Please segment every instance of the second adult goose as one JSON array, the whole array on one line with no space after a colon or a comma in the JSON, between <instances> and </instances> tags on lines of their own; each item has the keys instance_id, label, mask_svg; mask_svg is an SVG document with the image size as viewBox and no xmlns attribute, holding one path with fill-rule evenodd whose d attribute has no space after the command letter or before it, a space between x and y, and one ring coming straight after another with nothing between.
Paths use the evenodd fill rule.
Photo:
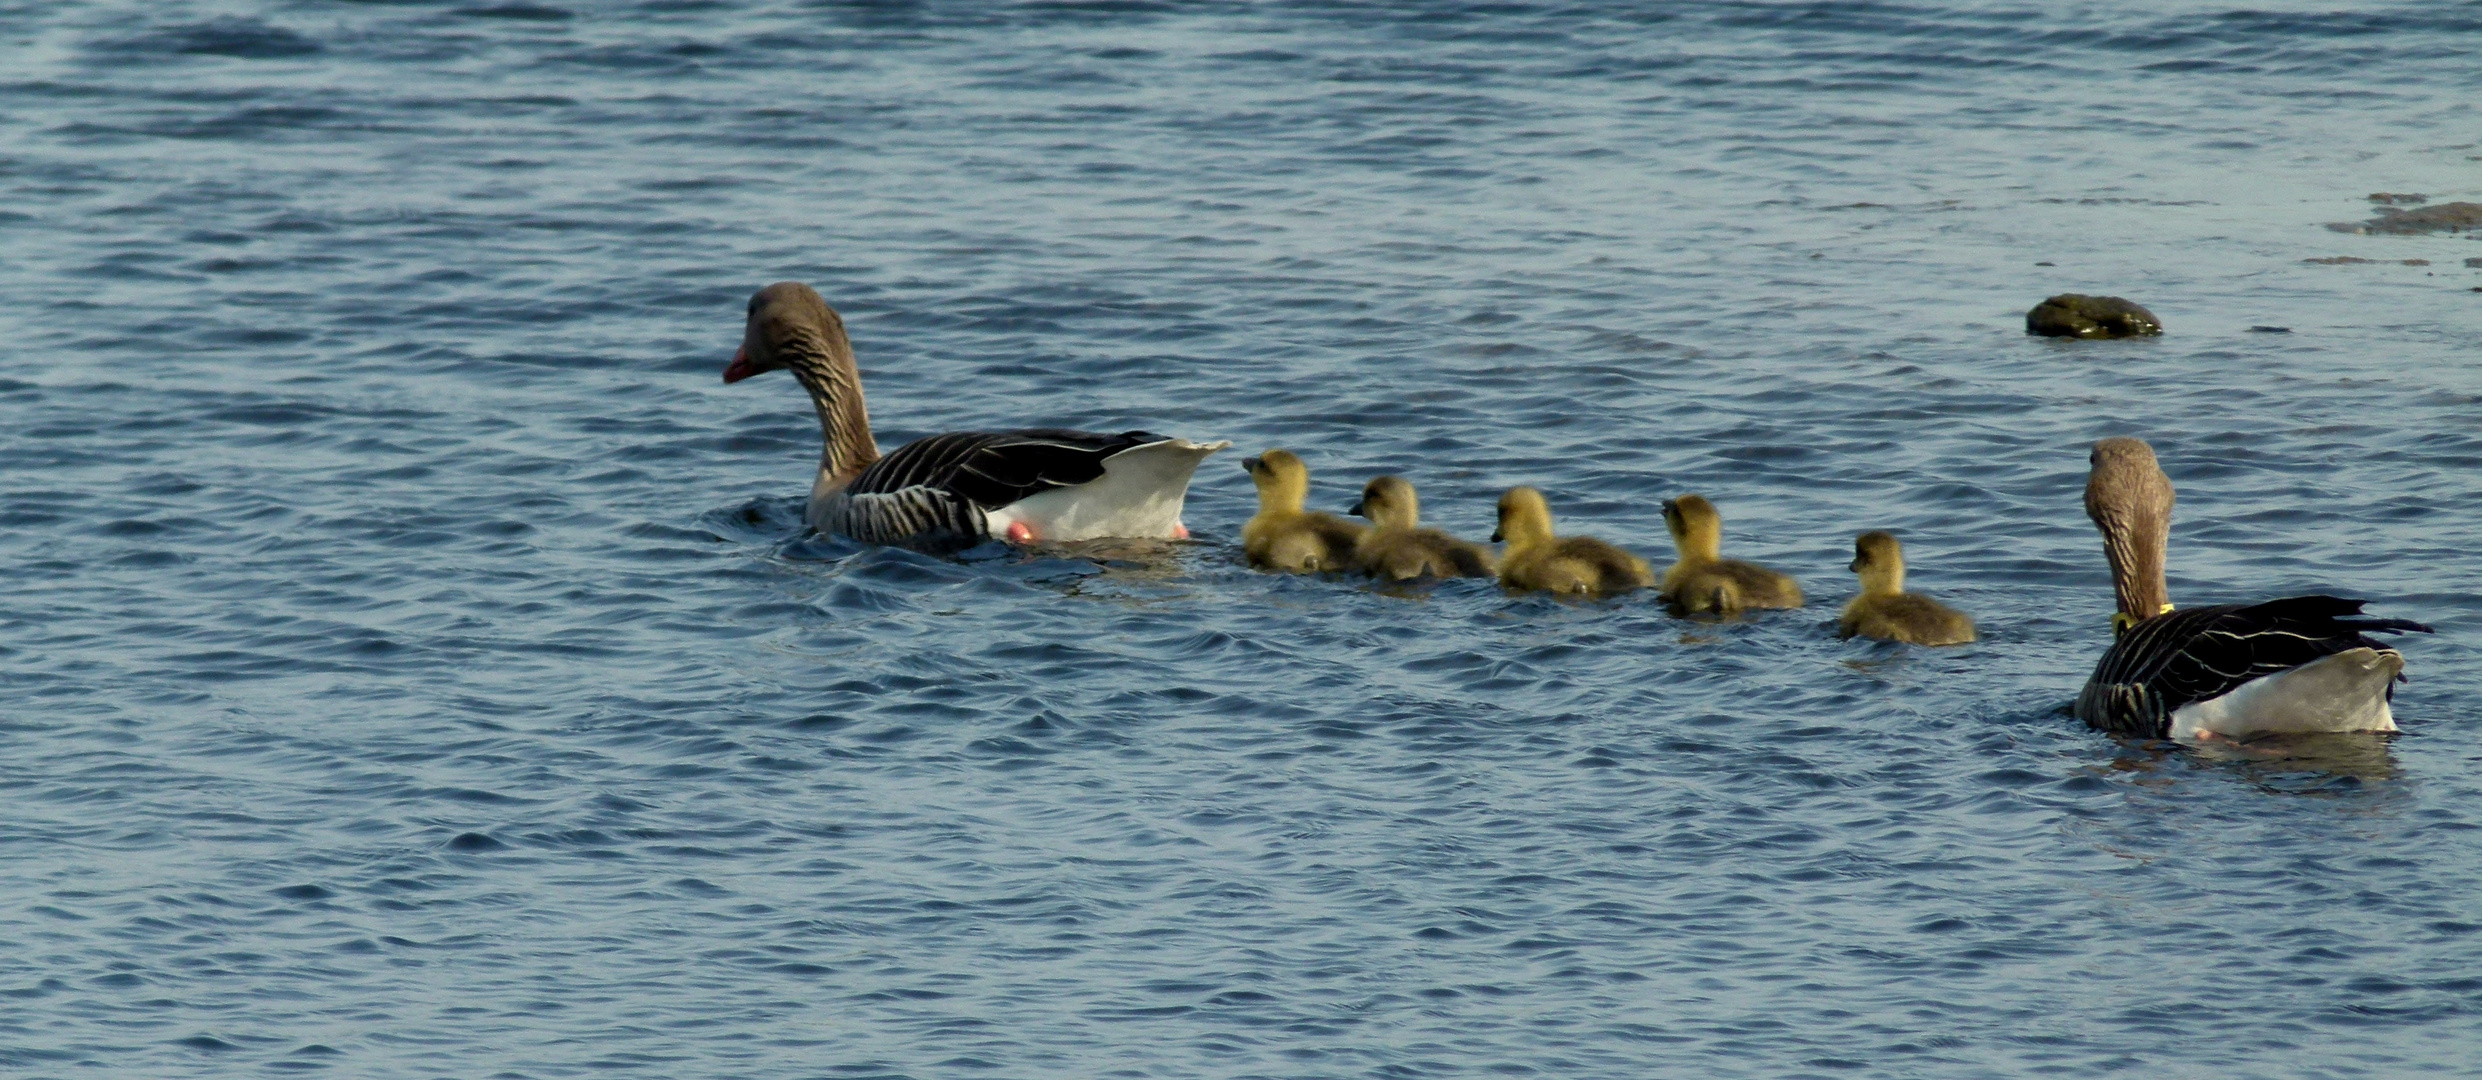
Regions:
<instances>
[{"instance_id":1,"label":"second adult goose","mask_svg":"<svg viewBox=\"0 0 2482 1080\"><path fill-rule=\"evenodd\" d=\"M2317 595L2174 611L2165 578L2165 555L2174 491L2147 442L2125 437L2101 440L2091 452L2085 508L2103 536L2119 608L2113 618L2116 636L2076 700L2075 714L2095 728L2143 737L2189 740L2285 733L2396 730L2389 702L2405 661L2399 652L2367 634L2430 630L2409 620L2361 616L2365 601Z\"/></svg>"},{"instance_id":2,"label":"second adult goose","mask_svg":"<svg viewBox=\"0 0 2482 1080\"><path fill-rule=\"evenodd\" d=\"M869 543L942 551L962 549L994 538L1020 544L1115 537L1186 538L1181 516L1189 481L1201 460L1231 443L1198 443L1139 430L1113 434L1056 429L950 433L921 438L882 457L873 439L854 355L840 317L810 286L782 281L758 290L749 303L743 344L722 376L727 384L769 371L788 369L809 393L822 426L825 445L805 516L812 528Z\"/></svg>"}]
</instances>

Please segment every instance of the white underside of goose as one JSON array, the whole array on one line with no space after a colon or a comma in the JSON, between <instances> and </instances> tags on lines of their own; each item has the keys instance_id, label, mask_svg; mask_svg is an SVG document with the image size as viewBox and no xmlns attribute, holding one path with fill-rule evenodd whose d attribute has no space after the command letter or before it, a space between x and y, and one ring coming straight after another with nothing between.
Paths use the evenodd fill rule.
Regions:
<instances>
[{"instance_id":1,"label":"white underside of goose","mask_svg":"<svg viewBox=\"0 0 2482 1080\"><path fill-rule=\"evenodd\" d=\"M1105 460L1105 475L1087 483L1034 495L985 515L990 533L1017 542L1066 542L1110 537L1185 538L1188 534L1181 520L1187 488L1197 467L1206 457L1231 445L1229 440L1203 444L1178 438L1130 449Z\"/></svg>"},{"instance_id":2,"label":"white underside of goose","mask_svg":"<svg viewBox=\"0 0 2482 1080\"><path fill-rule=\"evenodd\" d=\"M2241 739L2259 735L2397 730L2388 701L2389 688L2405 665L2401 654L2364 647L2337 652L2301 666L2250 681L2218 697L2181 706L2170 716L2170 736L2176 740L2193 741L2211 737Z\"/></svg>"},{"instance_id":3,"label":"white underside of goose","mask_svg":"<svg viewBox=\"0 0 2482 1080\"><path fill-rule=\"evenodd\" d=\"M1116 538L1180 539L1189 535L1181 520L1187 489L1197 467L1206 457L1232 445L1228 440L1204 443L1174 438L1130 448L1104 460L1104 475L1086 483L1042 492L983 514L987 533L1017 544ZM820 529L831 499L841 491L843 484L822 471L814 484L806 515L812 527Z\"/></svg>"}]
</instances>

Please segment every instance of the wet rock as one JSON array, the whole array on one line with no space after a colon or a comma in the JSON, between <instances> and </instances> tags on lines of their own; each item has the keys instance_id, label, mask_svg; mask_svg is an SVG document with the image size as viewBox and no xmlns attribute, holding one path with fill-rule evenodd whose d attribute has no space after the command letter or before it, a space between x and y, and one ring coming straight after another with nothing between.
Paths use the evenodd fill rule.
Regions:
<instances>
[{"instance_id":1,"label":"wet rock","mask_svg":"<svg viewBox=\"0 0 2482 1080\"><path fill-rule=\"evenodd\" d=\"M2410 235L2444 231L2453 232L2482 229L2482 203L2451 202L2407 210L2388 205L2377 206L2377 215L2366 222L2354 223L2332 223L2327 227L2336 231L2359 234Z\"/></svg>"},{"instance_id":2,"label":"wet rock","mask_svg":"<svg viewBox=\"0 0 2482 1080\"><path fill-rule=\"evenodd\" d=\"M2394 193L2380 192L2371 194L2367 197L2370 202L2386 205L2416 205L2426 203L2428 199L2427 195L2412 193Z\"/></svg>"},{"instance_id":3,"label":"wet rock","mask_svg":"<svg viewBox=\"0 0 2482 1080\"><path fill-rule=\"evenodd\" d=\"M2034 335L2085 338L2115 338L2155 335L2162 333L2160 321L2146 308L2119 297L2062 294L2049 298L2027 313L2027 332Z\"/></svg>"},{"instance_id":4,"label":"wet rock","mask_svg":"<svg viewBox=\"0 0 2482 1080\"><path fill-rule=\"evenodd\" d=\"M2303 259L2304 264L2317 265L2350 265L2375 264L2388 260L2379 260L2350 256L2333 256L2327 257ZM2393 260L2407 266L2431 266L2429 259L2417 259Z\"/></svg>"}]
</instances>

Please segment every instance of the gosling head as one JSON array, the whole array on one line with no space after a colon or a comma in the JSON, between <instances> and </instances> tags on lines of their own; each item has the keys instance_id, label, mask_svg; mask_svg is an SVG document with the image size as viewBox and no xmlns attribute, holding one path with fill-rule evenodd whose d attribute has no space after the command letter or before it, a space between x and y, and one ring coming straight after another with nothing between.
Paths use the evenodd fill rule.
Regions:
<instances>
[{"instance_id":1,"label":"gosling head","mask_svg":"<svg viewBox=\"0 0 2482 1080\"><path fill-rule=\"evenodd\" d=\"M1395 527L1412 528L1418 525L1419 517L1418 498L1411 484L1396 476L1380 476L1369 481L1364 488L1361 498L1349 512L1369 519L1377 526L1385 528Z\"/></svg>"},{"instance_id":2,"label":"gosling head","mask_svg":"<svg viewBox=\"0 0 2482 1080\"><path fill-rule=\"evenodd\" d=\"M2097 442L2090 453L2090 473L2084 496L2086 510L2102 535L2113 572L2119 613L2130 621L2142 621L2170 609L2164 564L2170 516L2175 502L2174 490L2148 443L2133 437L2112 437Z\"/></svg>"},{"instance_id":3,"label":"gosling head","mask_svg":"<svg viewBox=\"0 0 2482 1080\"><path fill-rule=\"evenodd\" d=\"M1686 494L1663 503L1663 514L1668 531L1682 555L1718 558L1720 553L1721 521L1719 514L1708 500L1696 494Z\"/></svg>"},{"instance_id":4,"label":"gosling head","mask_svg":"<svg viewBox=\"0 0 2482 1080\"><path fill-rule=\"evenodd\" d=\"M1905 571L1900 542L1891 534L1884 531L1872 531L1858 536L1855 545L1856 555L1849 567L1859 576L1862 593L1869 595L1894 595L1902 592Z\"/></svg>"},{"instance_id":5,"label":"gosling head","mask_svg":"<svg viewBox=\"0 0 2482 1080\"><path fill-rule=\"evenodd\" d=\"M1257 490L1262 509L1300 511L1308 493L1308 473L1305 464L1295 455L1283 449L1270 449L1258 456L1243 459L1242 465L1251 477Z\"/></svg>"},{"instance_id":6,"label":"gosling head","mask_svg":"<svg viewBox=\"0 0 2482 1080\"><path fill-rule=\"evenodd\" d=\"M1490 539L1495 542L1504 542L1515 548L1550 542L1553 537L1552 518L1541 492L1529 487L1518 487L1505 492L1498 502L1498 525Z\"/></svg>"},{"instance_id":7,"label":"gosling head","mask_svg":"<svg viewBox=\"0 0 2482 1080\"><path fill-rule=\"evenodd\" d=\"M840 316L809 285L788 281L772 284L757 291L748 302L744 342L722 375L728 385L754 375L792 367L800 374L833 377L838 366L850 371L853 359Z\"/></svg>"}]
</instances>

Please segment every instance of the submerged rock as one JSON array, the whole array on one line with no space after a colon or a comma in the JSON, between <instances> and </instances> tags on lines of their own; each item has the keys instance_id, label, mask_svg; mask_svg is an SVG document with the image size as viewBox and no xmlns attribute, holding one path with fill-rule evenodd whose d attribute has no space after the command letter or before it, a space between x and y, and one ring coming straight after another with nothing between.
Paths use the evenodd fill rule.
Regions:
<instances>
[{"instance_id":1,"label":"submerged rock","mask_svg":"<svg viewBox=\"0 0 2482 1080\"><path fill-rule=\"evenodd\" d=\"M2162 332L2160 321L2144 307L2119 297L2062 294L2049 298L2027 313L2027 333L2036 335L2084 338L2115 338L2156 335Z\"/></svg>"},{"instance_id":2,"label":"submerged rock","mask_svg":"<svg viewBox=\"0 0 2482 1080\"><path fill-rule=\"evenodd\" d=\"M2407 209L2386 205L2375 207L2378 215L2365 222L2332 223L2327 227L2336 231L2358 234L2411 235L2443 231L2454 232L2482 229L2482 203L2450 202Z\"/></svg>"}]
</instances>

